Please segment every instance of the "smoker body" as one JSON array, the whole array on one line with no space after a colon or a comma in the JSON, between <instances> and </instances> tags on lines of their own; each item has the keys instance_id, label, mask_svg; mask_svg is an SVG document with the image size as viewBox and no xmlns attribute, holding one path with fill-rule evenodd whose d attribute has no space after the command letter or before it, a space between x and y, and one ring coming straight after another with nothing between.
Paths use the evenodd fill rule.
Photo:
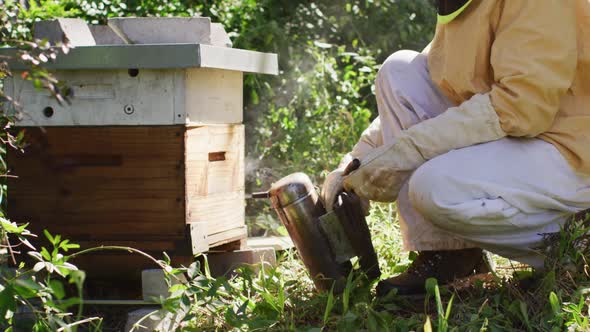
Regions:
<instances>
[{"instance_id":1,"label":"smoker body","mask_svg":"<svg viewBox=\"0 0 590 332\"><path fill-rule=\"evenodd\" d=\"M303 261L311 275L317 288L321 290L328 290L334 285L335 292L340 292L344 287L346 278L352 270L351 258L357 256L362 270L371 278L377 278L380 274L376 255L372 245L370 235L359 200L350 199L353 195L344 195L340 204L336 204L335 211L327 213L316 190L308 176L302 173L295 173L284 178L275 183L269 191L269 195L273 206L289 233Z\"/></svg>"},{"instance_id":2,"label":"smoker body","mask_svg":"<svg viewBox=\"0 0 590 332\"><path fill-rule=\"evenodd\" d=\"M333 254L319 227L319 218L326 213L323 205L309 178L304 173L296 173L282 179L273 185L270 191L270 196L272 204L289 233L303 261L313 278L317 288L325 290L330 288L333 282L345 278L352 268L350 262L339 264L333 258Z\"/></svg>"}]
</instances>

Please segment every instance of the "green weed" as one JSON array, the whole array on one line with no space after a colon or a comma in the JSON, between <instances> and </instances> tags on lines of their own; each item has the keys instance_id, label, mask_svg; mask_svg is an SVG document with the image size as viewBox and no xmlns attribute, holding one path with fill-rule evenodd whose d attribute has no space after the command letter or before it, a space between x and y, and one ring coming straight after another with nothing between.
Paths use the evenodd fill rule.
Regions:
<instances>
[{"instance_id":1,"label":"green weed","mask_svg":"<svg viewBox=\"0 0 590 332\"><path fill-rule=\"evenodd\" d=\"M585 331L589 329L590 278L587 273L585 248L581 251L573 246L586 236L581 223L560 235L559 246L564 256L547 261L552 268L544 273L532 273L527 269L516 270L514 276L509 272L499 277L490 275L484 280L473 280L467 287L441 287L433 278L425 284L426 297L418 300L391 294L385 298L375 298L373 289L374 283L367 282L362 275L350 274L343 294L336 295L333 291L317 294L306 270L293 251L280 255L278 267L245 266L239 269L234 277L213 279L206 272L200 272L196 262L186 270L178 269L174 271L188 273L190 280L182 295L171 298L178 303L169 307L179 308L183 302L189 307L182 312L188 313L175 328L188 331L206 330L281 331L532 331ZM373 207L373 214L369 219L379 257L397 257L393 262L385 260L384 269L386 274L393 275L406 268L406 259L398 244L389 247L392 238L399 243L399 234L393 222L393 206L380 205ZM566 273L563 269L573 269L562 262L571 262L575 256L575 270ZM177 315L179 310L173 309L168 315ZM182 300L188 293L193 298ZM170 290L178 291L178 287Z\"/></svg>"}]
</instances>

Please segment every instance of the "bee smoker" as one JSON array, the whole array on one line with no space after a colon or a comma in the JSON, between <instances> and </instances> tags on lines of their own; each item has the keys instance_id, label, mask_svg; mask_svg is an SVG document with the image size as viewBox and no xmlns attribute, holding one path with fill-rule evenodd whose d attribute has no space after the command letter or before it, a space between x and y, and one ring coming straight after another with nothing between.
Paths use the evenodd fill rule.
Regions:
<instances>
[{"instance_id":1,"label":"bee smoker","mask_svg":"<svg viewBox=\"0 0 590 332\"><path fill-rule=\"evenodd\" d=\"M272 205L288 232L305 265L311 274L317 289L322 290L328 290L334 285L335 292L341 292L344 288L347 276L352 270L351 258L358 257L360 269L371 279L379 278L380 274L377 257L372 244L369 230L365 218L360 199L355 194L343 192L338 198L333 211L327 213L316 190L308 176L302 173L296 173L285 177L272 185L271 189L262 195L270 198Z\"/></svg>"}]
</instances>

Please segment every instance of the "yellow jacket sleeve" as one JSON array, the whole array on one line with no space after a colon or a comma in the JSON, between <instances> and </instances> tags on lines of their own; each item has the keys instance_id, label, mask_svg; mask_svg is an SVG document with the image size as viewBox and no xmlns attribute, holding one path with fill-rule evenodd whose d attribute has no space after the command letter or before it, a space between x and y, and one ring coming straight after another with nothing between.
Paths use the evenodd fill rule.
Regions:
<instances>
[{"instance_id":1,"label":"yellow jacket sleeve","mask_svg":"<svg viewBox=\"0 0 590 332\"><path fill-rule=\"evenodd\" d=\"M498 115L502 129L510 136L534 137L546 131L551 127L559 108L561 98L570 87L574 78L577 64L576 21L573 0L505 0L501 12L496 31L496 37L493 43L490 59L495 82L490 92L490 99Z\"/></svg>"}]
</instances>

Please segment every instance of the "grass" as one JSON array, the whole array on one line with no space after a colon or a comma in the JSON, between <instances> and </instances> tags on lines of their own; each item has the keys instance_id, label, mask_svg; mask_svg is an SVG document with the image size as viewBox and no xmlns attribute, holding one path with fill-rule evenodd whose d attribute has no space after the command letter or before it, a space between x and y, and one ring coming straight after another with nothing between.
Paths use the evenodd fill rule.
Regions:
<instances>
[{"instance_id":1,"label":"grass","mask_svg":"<svg viewBox=\"0 0 590 332\"><path fill-rule=\"evenodd\" d=\"M347 286L343 294L336 296L331 292L317 293L304 267L294 252L282 253L277 267L264 266L257 271L250 267L242 267L235 277L228 280L224 278L213 279L196 264L186 269L174 269L171 274L187 272L190 280L187 284L172 287L173 295L167 299L162 299L165 319L176 319L176 328L186 331L220 330L275 331L561 331L590 331L588 306L590 302L590 280L587 261L589 251L583 243L588 229L578 222L556 237L548 253L548 271L543 274L535 274L524 266L513 267L506 259L497 259L500 265L505 266L498 275L468 281L454 288L438 287L435 280L429 280L427 298L409 298L392 295L382 299L374 298L374 285L358 274L349 276ZM378 205L373 208L369 221L384 277L392 276L405 270L410 261L408 254L402 252L400 235L392 205Z\"/></svg>"}]
</instances>

